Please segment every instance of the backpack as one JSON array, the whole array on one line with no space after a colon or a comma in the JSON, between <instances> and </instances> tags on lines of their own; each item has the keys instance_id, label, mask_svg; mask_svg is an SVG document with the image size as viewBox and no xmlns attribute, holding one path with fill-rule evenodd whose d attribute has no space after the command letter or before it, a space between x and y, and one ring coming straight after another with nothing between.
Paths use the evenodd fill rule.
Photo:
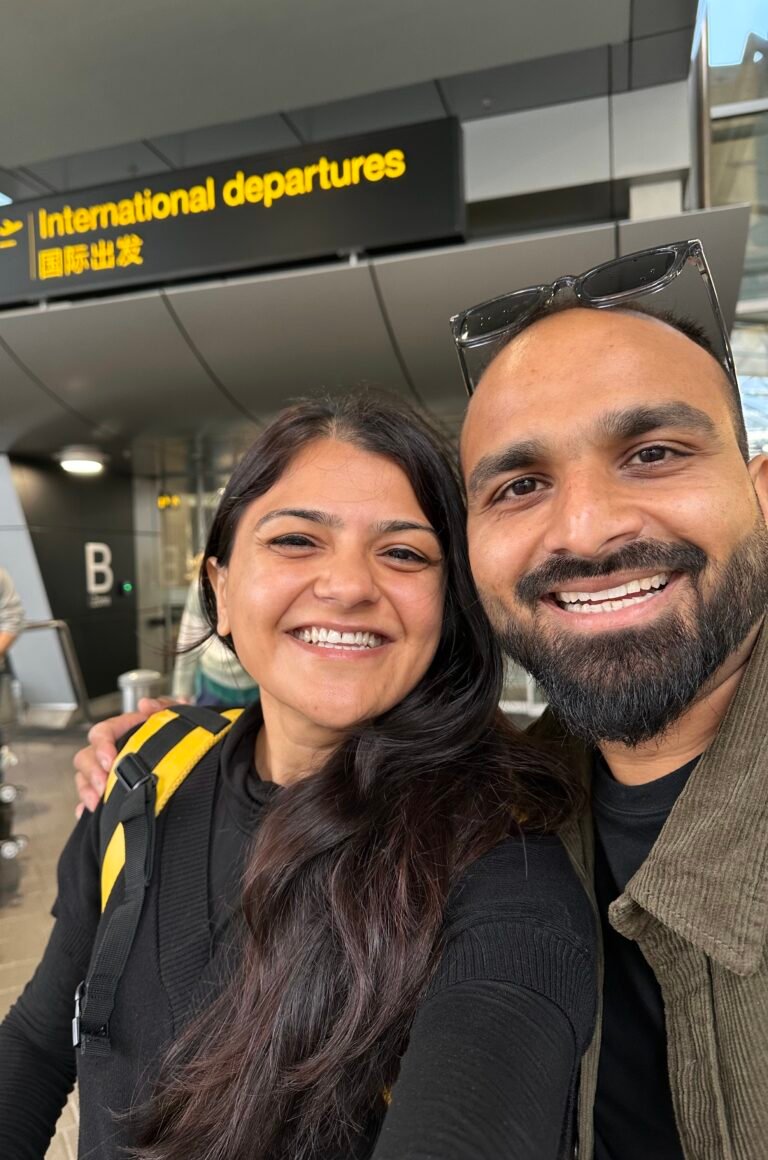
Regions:
<instances>
[{"instance_id":1,"label":"backpack","mask_svg":"<svg viewBox=\"0 0 768 1160\"><path fill-rule=\"evenodd\" d=\"M78 1049L108 1054L111 1048L109 1022L114 1006L116 993L139 923L145 895L153 870L156 818L202 758L229 732L243 709L214 710L197 706L175 705L152 716L132 734L116 758L107 781L99 826L99 857L101 869L101 920L87 975L77 988L72 1026L73 1044ZM123 897L105 918L105 910L119 879L124 881Z\"/></svg>"}]
</instances>

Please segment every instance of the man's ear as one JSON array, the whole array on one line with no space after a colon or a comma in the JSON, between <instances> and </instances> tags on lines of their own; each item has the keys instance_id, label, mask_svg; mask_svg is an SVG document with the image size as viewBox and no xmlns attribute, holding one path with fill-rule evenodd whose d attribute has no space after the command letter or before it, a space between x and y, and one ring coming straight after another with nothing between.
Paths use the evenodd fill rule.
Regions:
<instances>
[{"instance_id":1,"label":"man's ear","mask_svg":"<svg viewBox=\"0 0 768 1160\"><path fill-rule=\"evenodd\" d=\"M230 633L227 600L227 567L219 564L215 557L209 557L205 564L207 575L216 599L217 613L217 634L221 637L227 637Z\"/></svg>"}]
</instances>

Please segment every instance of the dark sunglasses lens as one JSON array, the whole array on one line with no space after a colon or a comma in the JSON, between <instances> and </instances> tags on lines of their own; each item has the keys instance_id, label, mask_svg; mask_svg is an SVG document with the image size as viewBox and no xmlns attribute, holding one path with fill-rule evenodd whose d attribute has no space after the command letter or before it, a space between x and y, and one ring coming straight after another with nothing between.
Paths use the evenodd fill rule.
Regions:
<instances>
[{"instance_id":1,"label":"dark sunglasses lens","mask_svg":"<svg viewBox=\"0 0 768 1160\"><path fill-rule=\"evenodd\" d=\"M654 253L640 254L616 261L598 269L584 280L582 288L590 298L597 299L635 291L642 291L665 277L676 262L676 253L672 250Z\"/></svg>"},{"instance_id":2,"label":"dark sunglasses lens","mask_svg":"<svg viewBox=\"0 0 768 1160\"><path fill-rule=\"evenodd\" d=\"M498 333L512 328L539 301L539 290L531 290L508 295L476 307L466 313L459 338L459 342L470 342L488 338Z\"/></svg>"}]
</instances>

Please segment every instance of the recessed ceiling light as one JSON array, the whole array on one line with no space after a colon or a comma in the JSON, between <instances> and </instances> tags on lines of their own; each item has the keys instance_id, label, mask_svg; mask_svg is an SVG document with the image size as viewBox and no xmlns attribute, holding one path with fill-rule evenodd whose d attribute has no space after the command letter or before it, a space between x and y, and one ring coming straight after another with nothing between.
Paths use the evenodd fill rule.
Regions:
<instances>
[{"instance_id":1,"label":"recessed ceiling light","mask_svg":"<svg viewBox=\"0 0 768 1160\"><path fill-rule=\"evenodd\" d=\"M0 206L9 205L13 203L13 198L1 192L0 193Z\"/></svg>"},{"instance_id":2,"label":"recessed ceiling light","mask_svg":"<svg viewBox=\"0 0 768 1160\"><path fill-rule=\"evenodd\" d=\"M65 448L55 456L62 469L70 473L84 475L97 475L103 471L107 457L97 449L85 446L71 446Z\"/></svg>"}]
</instances>

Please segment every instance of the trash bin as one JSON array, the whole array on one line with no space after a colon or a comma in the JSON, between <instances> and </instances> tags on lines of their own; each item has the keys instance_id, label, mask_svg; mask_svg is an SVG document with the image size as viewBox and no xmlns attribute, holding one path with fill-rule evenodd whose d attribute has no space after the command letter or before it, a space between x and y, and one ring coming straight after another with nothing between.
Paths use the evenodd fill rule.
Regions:
<instances>
[{"instance_id":1,"label":"trash bin","mask_svg":"<svg viewBox=\"0 0 768 1160\"><path fill-rule=\"evenodd\" d=\"M162 674L154 670L138 669L121 674L118 678L118 685L121 693L123 713L136 711L140 698L158 695Z\"/></svg>"}]
</instances>

